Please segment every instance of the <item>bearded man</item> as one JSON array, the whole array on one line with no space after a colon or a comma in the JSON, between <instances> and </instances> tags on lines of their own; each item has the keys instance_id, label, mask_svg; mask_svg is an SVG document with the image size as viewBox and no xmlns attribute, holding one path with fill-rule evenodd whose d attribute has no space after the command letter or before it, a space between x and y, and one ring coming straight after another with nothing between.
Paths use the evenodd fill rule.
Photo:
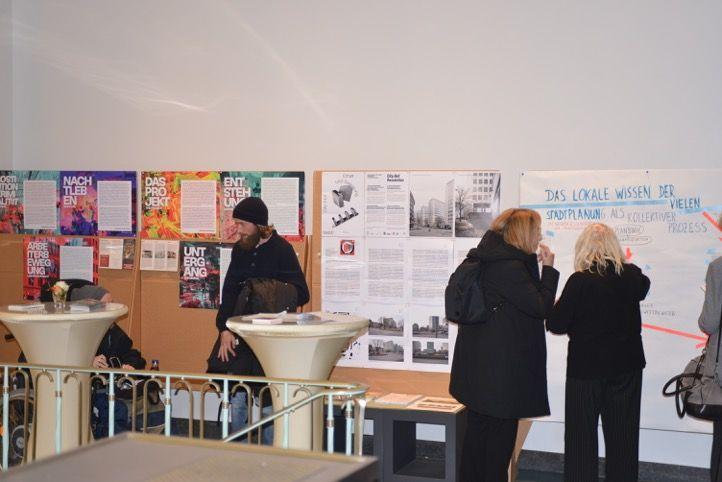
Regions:
<instances>
[{"instance_id":1,"label":"bearded man","mask_svg":"<svg viewBox=\"0 0 722 482\"><path fill-rule=\"evenodd\" d=\"M219 348L215 356L223 362L233 361L233 374L238 375L265 376L263 370L255 355L243 339L233 334L226 326L227 319L232 316L236 302L246 280L257 278L273 279L293 285L298 291L297 303L299 307L309 302L309 290L294 249L286 240L279 235L268 221L268 208L260 198L250 197L238 202L233 211L233 217L240 237L232 249L231 260L224 282L222 294L222 302L217 315L216 324L220 338ZM231 400L231 433L237 431L245 424L247 413L247 403L245 390L239 390ZM271 443L272 426L263 430L263 443ZM264 406L264 415L269 412Z\"/></svg>"}]
</instances>

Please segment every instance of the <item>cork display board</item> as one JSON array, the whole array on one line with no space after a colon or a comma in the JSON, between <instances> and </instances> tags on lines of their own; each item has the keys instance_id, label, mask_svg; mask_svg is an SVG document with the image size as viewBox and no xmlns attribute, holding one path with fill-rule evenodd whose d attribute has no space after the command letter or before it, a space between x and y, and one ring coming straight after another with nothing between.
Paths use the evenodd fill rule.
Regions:
<instances>
[{"instance_id":1,"label":"cork display board","mask_svg":"<svg viewBox=\"0 0 722 482\"><path fill-rule=\"evenodd\" d=\"M133 270L99 269L99 283L111 292L115 301L128 305L130 312L117 322L130 335L136 348L140 349L146 360L159 359L161 370L204 373L208 355L217 335L215 324L216 311L205 309L185 309L178 306L179 281L177 272L141 271L137 262ZM373 391L417 393L436 396L448 396L449 373L436 373L344 367L335 367L330 378L336 381L360 382L368 385ZM313 235L291 242L298 256L311 292L311 302L304 307L304 311L316 311L321 309L321 184L322 172L316 171L313 178ZM0 239L3 261L0 265L0 304L14 303L22 299L23 235L2 235ZM15 362L20 351L16 340L6 341L0 340L0 361ZM5 335L9 332L0 324L0 334ZM141 248L138 240L136 250Z\"/></svg>"}]
</instances>

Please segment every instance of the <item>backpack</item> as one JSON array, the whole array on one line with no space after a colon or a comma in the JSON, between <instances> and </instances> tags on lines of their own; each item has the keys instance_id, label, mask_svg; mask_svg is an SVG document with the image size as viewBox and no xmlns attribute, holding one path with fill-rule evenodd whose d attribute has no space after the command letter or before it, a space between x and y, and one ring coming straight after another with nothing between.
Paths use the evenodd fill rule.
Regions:
<instances>
[{"instance_id":1,"label":"backpack","mask_svg":"<svg viewBox=\"0 0 722 482\"><path fill-rule=\"evenodd\" d=\"M489 320L492 314L501 309L501 304L488 308L486 303L482 285L482 280L484 272L484 266L478 254L478 250L475 248L470 250L465 259L456 269L450 277L448 284L445 290L445 312L447 320L453 322L464 325L475 325L482 324Z\"/></svg>"}]
</instances>

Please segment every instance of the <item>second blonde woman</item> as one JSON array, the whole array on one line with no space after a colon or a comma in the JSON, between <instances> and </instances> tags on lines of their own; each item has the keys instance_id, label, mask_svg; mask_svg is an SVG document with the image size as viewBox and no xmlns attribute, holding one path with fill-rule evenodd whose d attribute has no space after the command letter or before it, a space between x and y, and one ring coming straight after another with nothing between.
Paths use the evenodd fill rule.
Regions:
<instances>
[{"instance_id":1,"label":"second blonde woman","mask_svg":"<svg viewBox=\"0 0 722 482\"><path fill-rule=\"evenodd\" d=\"M583 231L575 245L575 271L570 277L547 322L547 327L552 333L565 334L569 336L565 398L565 481L585 482L598 480L598 457L597 432L600 415L605 440L606 482L633 482L638 480L638 446L642 373L645 363L641 334L641 317L639 303L645 298L651 282L635 264L627 263L614 231L604 224L592 224Z\"/></svg>"}]
</instances>

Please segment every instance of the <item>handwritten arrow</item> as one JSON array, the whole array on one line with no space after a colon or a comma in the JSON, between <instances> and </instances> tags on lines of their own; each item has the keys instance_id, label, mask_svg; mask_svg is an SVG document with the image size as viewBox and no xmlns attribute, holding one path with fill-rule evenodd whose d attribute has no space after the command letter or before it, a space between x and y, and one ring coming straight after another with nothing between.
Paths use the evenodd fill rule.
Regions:
<instances>
[{"instance_id":1,"label":"handwritten arrow","mask_svg":"<svg viewBox=\"0 0 722 482\"><path fill-rule=\"evenodd\" d=\"M708 337L705 335L699 335L691 333L684 332L664 327L643 323L642 325L644 328L662 332L673 335L696 340L703 342L696 345L696 348L700 348L706 344Z\"/></svg>"},{"instance_id":2,"label":"handwritten arrow","mask_svg":"<svg viewBox=\"0 0 722 482\"><path fill-rule=\"evenodd\" d=\"M707 212L705 211L701 214L716 228L721 232L722 232L722 226ZM722 237L718 238L722 241Z\"/></svg>"}]
</instances>

